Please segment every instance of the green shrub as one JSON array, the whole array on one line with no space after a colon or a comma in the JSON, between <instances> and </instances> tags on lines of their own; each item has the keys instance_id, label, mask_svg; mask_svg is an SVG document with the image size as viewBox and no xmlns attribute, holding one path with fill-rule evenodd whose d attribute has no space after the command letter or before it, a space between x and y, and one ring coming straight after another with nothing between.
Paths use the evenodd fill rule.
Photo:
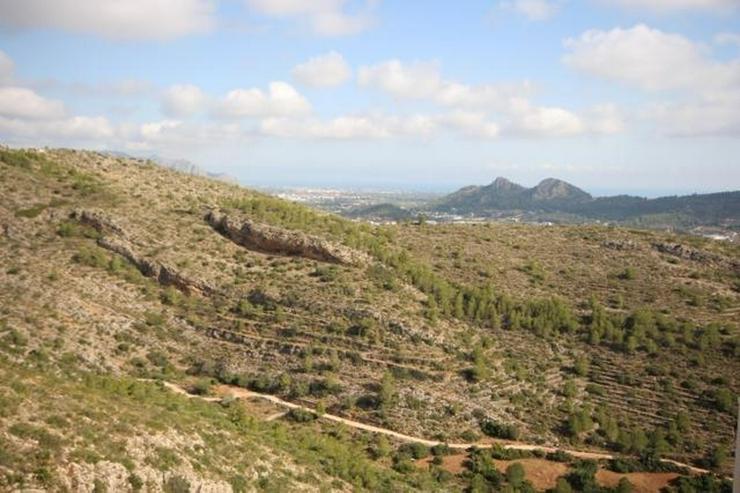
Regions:
<instances>
[{"instance_id":1,"label":"green shrub","mask_svg":"<svg viewBox=\"0 0 740 493\"><path fill-rule=\"evenodd\" d=\"M163 489L165 493L190 493L191 487L189 481L185 478L178 475L174 475L169 478L165 483Z\"/></svg>"},{"instance_id":2,"label":"green shrub","mask_svg":"<svg viewBox=\"0 0 740 493\"><path fill-rule=\"evenodd\" d=\"M506 470L506 475L508 483L516 488L520 486L524 482L525 476L525 472L523 467L520 463L516 462L509 465Z\"/></svg>"},{"instance_id":3,"label":"green shrub","mask_svg":"<svg viewBox=\"0 0 740 493\"><path fill-rule=\"evenodd\" d=\"M147 458L146 462L161 471L167 471L180 464L182 460L174 449L163 447L157 447L151 455Z\"/></svg>"},{"instance_id":4,"label":"green shrub","mask_svg":"<svg viewBox=\"0 0 740 493\"><path fill-rule=\"evenodd\" d=\"M734 412L736 404L736 400L733 394L727 387L722 387L715 390L712 396L715 408L720 411L728 413Z\"/></svg>"},{"instance_id":5,"label":"green shrub","mask_svg":"<svg viewBox=\"0 0 740 493\"><path fill-rule=\"evenodd\" d=\"M340 270L337 267L332 265L333 266L320 266L315 269L311 274L312 276L317 277L323 282L330 282L334 281L338 278Z\"/></svg>"},{"instance_id":6,"label":"green shrub","mask_svg":"<svg viewBox=\"0 0 740 493\"><path fill-rule=\"evenodd\" d=\"M416 442L411 443L407 443L400 446L398 451L399 453L408 455L415 459L421 459L429 456L430 452L429 447L423 444Z\"/></svg>"},{"instance_id":7,"label":"green shrub","mask_svg":"<svg viewBox=\"0 0 740 493\"><path fill-rule=\"evenodd\" d=\"M93 493L107 493L108 489L107 484L97 477L94 481Z\"/></svg>"},{"instance_id":8,"label":"green shrub","mask_svg":"<svg viewBox=\"0 0 740 493\"><path fill-rule=\"evenodd\" d=\"M481 430L487 435L496 438L515 440L519 437L519 431L516 425L499 423L491 420L485 420L481 425Z\"/></svg>"},{"instance_id":9,"label":"green shrub","mask_svg":"<svg viewBox=\"0 0 740 493\"><path fill-rule=\"evenodd\" d=\"M665 489L668 493L732 493L732 482L728 479L720 478L713 474L703 474L696 476L681 476L672 481L669 486Z\"/></svg>"},{"instance_id":10,"label":"green shrub","mask_svg":"<svg viewBox=\"0 0 740 493\"><path fill-rule=\"evenodd\" d=\"M167 305L176 306L180 305L183 299L182 293L172 286L169 286L162 291L160 298L163 303Z\"/></svg>"},{"instance_id":11,"label":"green shrub","mask_svg":"<svg viewBox=\"0 0 740 493\"><path fill-rule=\"evenodd\" d=\"M15 211L15 216L22 218L34 218L38 216L47 208L47 204L39 204L32 207L24 209L20 209Z\"/></svg>"},{"instance_id":12,"label":"green shrub","mask_svg":"<svg viewBox=\"0 0 740 493\"><path fill-rule=\"evenodd\" d=\"M210 379L203 378L195 382L190 388L190 392L196 395L209 395L211 390L211 383Z\"/></svg>"},{"instance_id":13,"label":"green shrub","mask_svg":"<svg viewBox=\"0 0 740 493\"><path fill-rule=\"evenodd\" d=\"M289 411L287 416L292 420L299 423L303 423L313 421L318 418L316 414L308 410L301 408L294 408Z\"/></svg>"},{"instance_id":14,"label":"green shrub","mask_svg":"<svg viewBox=\"0 0 740 493\"><path fill-rule=\"evenodd\" d=\"M127 479L132 489L132 491L137 492L141 491L144 485L144 483L141 477L131 472Z\"/></svg>"},{"instance_id":15,"label":"green shrub","mask_svg":"<svg viewBox=\"0 0 740 493\"><path fill-rule=\"evenodd\" d=\"M98 248L82 248L80 251L73 255L72 260L77 263L91 267L104 268L108 267L108 258L103 251Z\"/></svg>"},{"instance_id":16,"label":"green shrub","mask_svg":"<svg viewBox=\"0 0 740 493\"><path fill-rule=\"evenodd\" d=\"M234 493L243 493L248 491L249 486L249 482L244 476L240 474L236 474L230 478L229 482L231 486Z\"/></svg>"},{"instance_id":17,"label":"green shrub","mask_svg":"<svg viewBox=\"0 0 740 493\"><path fill-rule=\"evenodd\" d=\"M33 152L22 150L0 149L0 161L1 161L11 166L26 169L30 169L33 162L32 157L36 157Z\"/></svg>"}]
</instances>

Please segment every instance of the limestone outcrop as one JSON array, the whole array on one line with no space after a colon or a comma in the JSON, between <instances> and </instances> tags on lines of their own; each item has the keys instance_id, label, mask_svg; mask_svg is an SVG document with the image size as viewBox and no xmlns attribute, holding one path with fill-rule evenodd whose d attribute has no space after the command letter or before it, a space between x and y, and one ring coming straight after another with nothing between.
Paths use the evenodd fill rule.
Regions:
<instances>
[{"instance_id":1,"label":"limestone outcrop","mask_svg":"<svg viewBox=\"0 0 740 493\"><path fill-rule=\"evenodd\" d=\"M740 272L740 262L715 254L690 247L677 243L656 242L651 245L658 252L670 255L704 264L712 264L723 265L731 269L736 272Z\"/></svg>"},{"instance_id":2,"label":"limestone outcrop","mask_svg":"<svg viewBox=\"0 0 740 493\"><path fill-rule=\"evenodd\" d=\"M125 230L114 220L98 211L84 210L77 210L72 213L72 218L97 230L101 235L97 242L99 246L120 255L128 260L144 275L154 279L161 284L167 286L173 286L182 291L189 293L195 292L203 294L211 294L214 290L213 286L203 280L189 277L184 275L175 268L163 262L147 258L137 253Z\"/></svg>"},{"instance_id":3,"label":"limestone outcrop","mask_svg":"<svg viewBox=\"0 0 740 493\"><path fill-rule=\"evenodd\" d=\"M335 244L326 240L298 231L294 231L259 223L243 218L238 218L215 211L209 211L204 218L218 232L240 245L248 249L264 253L280 255L297 256L337 264L364 264L369 262L369 257L365 254L344 246Z\"/></svg>"}]
</instances>

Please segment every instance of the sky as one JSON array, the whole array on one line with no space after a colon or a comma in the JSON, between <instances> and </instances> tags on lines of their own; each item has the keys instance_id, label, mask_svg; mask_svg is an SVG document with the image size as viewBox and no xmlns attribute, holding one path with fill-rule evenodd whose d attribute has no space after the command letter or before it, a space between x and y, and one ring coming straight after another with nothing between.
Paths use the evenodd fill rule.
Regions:
<instances>
[{"instance_id":1,"label":"sky","mask_svg":"<svg viewBox=\"0 0 740 493\"><path fill-rule=\"evenodd\" d=\"M55 146L121 151L134 155L188 160L210 171L228 173L245 185L363 187L450 191L463 185L487 183L501 175L531 187L545 177L559 177L595 193L668 194L740 190L740 0L282 0L0 0L0 144L28 147Z\"/></svg>"}]
</instances>

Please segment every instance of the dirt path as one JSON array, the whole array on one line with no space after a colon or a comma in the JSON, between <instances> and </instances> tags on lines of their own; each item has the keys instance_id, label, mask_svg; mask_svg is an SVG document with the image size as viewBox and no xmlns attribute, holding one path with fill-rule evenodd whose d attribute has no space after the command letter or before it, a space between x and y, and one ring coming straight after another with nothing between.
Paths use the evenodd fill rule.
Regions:
<instances>
[{"instance_id":1,"label":"dirt path","mask_svg":"<svg viewBox=\"0 0 740 493\"><path fill-rule=\"evenodd\" d=\"M428 446L432 446L445 444L452 449L464 450L473 447L485 449L498 445L505 449L529 451L540 450L548 453L555 452L559 450L575 457L585 459L606 460L614 458L613 454L597 452L583 451L518 442L496 442L452 443L426 439L405 434L388 429L356 421L330 414L322 414L320 419L336 422L360 430L381 434L406 442L420 443ZM314 413L314 409L287 401L273 395L255 392L239 387L227 385L220 385L216 387L216 392L222 396L229 395L239 398L259 398L289 409L298 409ZM182 386L168 382L162 382L165 387L179 394L188 396L190 398L200 398L209 402L220 401L222 397L209 397L189 394ZM664 461L688 469L693 473L703 474L710 472L707 470L664 458ZM269 417L273 420L281 417L277 414Z\"/></svg>"}]
</instances>

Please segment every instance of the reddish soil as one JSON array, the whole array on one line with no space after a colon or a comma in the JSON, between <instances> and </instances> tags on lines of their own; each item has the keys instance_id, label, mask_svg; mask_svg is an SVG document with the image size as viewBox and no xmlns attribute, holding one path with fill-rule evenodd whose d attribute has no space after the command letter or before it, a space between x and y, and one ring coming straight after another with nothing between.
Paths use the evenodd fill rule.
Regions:
<instances>
[{"instance_id":1,"label":"reddish soil","mask_svg":"<svg viewBox=\"0 0 740 493\"><path fill-rule=\"evenodd\" d=\"M467 452L462 454L458 454L448 455L443 457L443 463L439 466L443 469L451 473L456 474L462 472L465 468L463 464L468 457ZM417 467L424 468L428 468L431 464L433 457L431 456L421 459L416 462Z\"/></svg>"},{"instance_id":2,"label":"reddish soil","mask_svg":"<svg viewBox=\"0 0 740 493\"><path fill-rule=\"evenodd\" d=\"M509 465L516 462L520 463L523 467L525 472L525 478L530 481L537 490L545 490L549 488L553 488L556 484L557 478L567 473L569 468L567 464L549 461L537 458L528 458L514 461L496 460L493 461L500 472L504 473Z\"/></svg>"},{"instance_id":3,"label":"reddish soil","mask_svg":"<svg viewBox=\"0 0 740 493\"><path fill-rule=\"evenodd\" d=\"M634 486L633 493L654 493L658 492L672 480L679 476L675 473L629 473L623 474L605 470L599 470L596 475L597 481L602 485L611 487L616 486L622 477L626 477Z\"/></svg>"},{"instance_id":4,"label":"reddish soil","mask_svg":"<svg viewBox=\"0 0 740 493\"><path fill-rule=\"evenodd\" d=\"M514 461L498 460L493 461L499 471L505 473L506 468L513 462L519 462L524 467L526 479L530 481L537 490L545 490L556 485L557 478L566 475L569 469L567 464L536 458L527 458ZM623 474L601 469L595 474L599 484L612 487L616 486L622 477L626 477L634 486L633 493L657 493L679 474L674 473L629 473ZM444 456L441 468L456 475L465 469L463 464L469 455L463 453ZM416 461L416 466L422 468L430 467L433 456Z\"/></svg>"},{"instance_id":5,"label":"reddish soil","mask_svg":"<svg viewBox=\"0 0 740 493\"><path fill-rule=\"evenodd\" d=\"M555 486L557 478L567 473L568 467L566 464L534 458L528 458L515 461L495 460L493 461L496 467L503 474L510 463L517 462L521 463L525 471L525 476L533 485L537 490L544 490ZM454 454L443 457L443 462L440 467L451 473L456 474L464 470L464 462L468 456L467 454ZM420 460L416 462L417 467L427 468L431 464L432 456Z\"/></svg>"}]
</instances>

